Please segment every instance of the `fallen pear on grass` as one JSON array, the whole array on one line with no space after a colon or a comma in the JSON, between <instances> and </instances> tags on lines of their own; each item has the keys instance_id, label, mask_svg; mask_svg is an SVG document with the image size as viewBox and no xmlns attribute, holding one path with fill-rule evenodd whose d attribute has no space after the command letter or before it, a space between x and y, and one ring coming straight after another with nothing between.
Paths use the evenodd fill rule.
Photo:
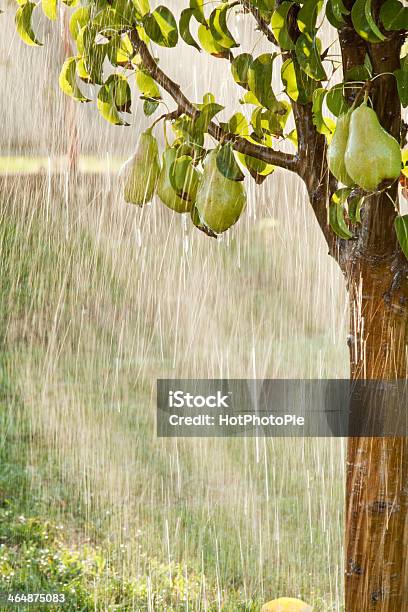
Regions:
<instances>
[{"instance_id":1,"label":"fallen pear on grass","mask_svg":"<svg viewBox=\"0 0 408 612\"><path fill-rule=\"evenodd\" d=\"M170 179L170 173L171 167L177 158L178 152L176 148L169 147L164 151L162 161L163 162L157 186L157 194L162 202L169 208L179 213L183 213L190 212L196 200L200 176L198 171L192 166L190 171L186 175L185 185L183 187L183 197L180 197L173 188Z\"/></svg>"},{"instance_id":2,"label":"fallen pear on grass","mask_svg":"<svg viewBox=\"0 0 408 612\"><path fill-rule=\"evenodd\" d=\"M345 151L346 151L349 134L349 128L351 116L351 112L349 111L338 118L333 137L328 147L327 156L329 169L338 181L349 187L355 184L346 169L345 162Z\"/></svg>"},{"instance_id":3,"label":"fallen pear on grass","mask_svg":"<svg viewBox=\"0 0 408 612\"><path fill-rule=\"evenodd\" d=\"M367 191L374 191L384 179L397 179L401 171L401 153L399 143L382 127L374 110L364 103L351 113L349 133L344 159L347 173L356 184Z\"/></svg>"},{"instance_id":4,"label":"fallen pear on grass","mask_svg":"<svg viewBox=\"0 0 408 612\"><path fill-rule=\"evenodd\" d=\"M313 612L313 608L304 602L296 598L292 598L282 597L283 598L276 599L265 604L261 607L261 612Z\"/></svg>"},{"instance_id":5,"label":"fallen pear on grass","mask_svg":"<svg viewBox=\"0 0 408 612\"><path fill-rule=\"evenodd\" d=\"M202 220L206 226L216 233L222 233L236 223L246 206L246 192L242 181L234 181L226 178L218 169L216 160L218 151L215 149L208 154L204 164L204 170L199 189L197 194L196 205L197 210Z\"/></svg>"},{"instance_id":6,"label":"fallen pear on grass","mask_svg":"<svg viewBox=\"0 0 408 612\"><path fill-rule=\"evenodd\" d=\"M140 135L135 153L126 164L124 172L126 177L124 191L124 198L126 202L141 206L152 200L156 187L160 171L160 165L157 141L152 134L150 128Z\"/></svg>"}]
</instances>

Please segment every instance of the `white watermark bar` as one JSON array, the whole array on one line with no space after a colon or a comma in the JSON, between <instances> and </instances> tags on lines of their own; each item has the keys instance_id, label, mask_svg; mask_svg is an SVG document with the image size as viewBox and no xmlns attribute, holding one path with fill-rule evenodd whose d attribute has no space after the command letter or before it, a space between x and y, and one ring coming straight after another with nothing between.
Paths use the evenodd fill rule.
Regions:
<instances>
[{"instance_id":1,"label":"white watermark bar","mask_svg":"<svg viewBox=\"0 0 408 612\"><path fill-rule=\"evenodd\" d=\"M157 384L157 436L162 437L231 437L254 436L287 437L345 437L349 436L400 437L408 436L408 380L377 380L373 381L276 379L254 380L231 379L209 380L158 379Z\"/></svg>"}]
</instances>

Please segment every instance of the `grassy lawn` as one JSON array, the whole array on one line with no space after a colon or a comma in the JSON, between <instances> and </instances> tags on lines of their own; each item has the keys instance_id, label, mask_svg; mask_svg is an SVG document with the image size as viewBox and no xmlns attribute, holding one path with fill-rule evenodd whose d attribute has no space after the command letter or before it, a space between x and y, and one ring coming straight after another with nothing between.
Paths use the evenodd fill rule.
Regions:
<instances>
[{"instance_id":1,"label":"grassy lawn","mask_svg":"<svg viewBox=\"0 0 408 612\"><path fill-rule=\"evenodd\" d=\"M121 203L116 182L107 194L95 178L78 185L74 193L47 192L46 178L40 176L4 190L0 228L1 259L0 316L2 377L0 455L0 590L54 590L68 595L63 610L259 610L262 602L282 595L298 596L314 605L316 611L340 610L342 586L342 551L343 448L340 440L218 439L157 440L155 433L155 383L157 377L342 377L347 364L344 328L344 302L329 262L322 264L315 252L325 248L301 217L297 223L285 218L270 222L276 211L268 210L264 219L245 221L227 240L212 241L185 226L184 219L155 204L142 212ZM288 231L294 246L290 261L282 237ZM313 280L317 272L324 277L318 288Z\"/></svg>"},{"instance_id":2,"label":"grassy lawn","mask_svg":"<svg viewBox=\"0 0 408 612\"><path fill-rule=\"evenodd\" d=\"M60 172L66 170L67 166L67 158L63 157L49 157L5 156L0 156L0 175L15 174L27 174L43 172ZM126 160L109 155L102 157L80 155L78 162L78 168L81 173L116 173Z\"/></svg>"}]
</instances>

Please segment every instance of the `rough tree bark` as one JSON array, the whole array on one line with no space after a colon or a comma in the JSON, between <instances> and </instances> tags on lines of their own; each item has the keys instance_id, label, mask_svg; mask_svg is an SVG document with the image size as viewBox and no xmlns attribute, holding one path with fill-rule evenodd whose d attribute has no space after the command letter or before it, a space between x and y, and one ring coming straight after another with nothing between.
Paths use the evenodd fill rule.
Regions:
<instances>
[{"instance_id":1,"label":"rough tree bark","mask_svg":"<svg viewBox=\"0 0 408 612\"><path fill-rule=\"evenodd\" d=\"M335 238L327 224L327 195L336 189L327 169L324 138L311 132L311 108L294 109L299 135L300 173L307 187L311 204L329 247L329 251L342 269L348 287L350 310L350 375L352 379L374 379L391 380L407 378L408 312L408 265L399 248L393 226L398 202L397 184L392 185L387 194L380 192L365 198L361 227L355 228L355 240L347 242ZM360 438L348 439L347 460L345 545L345 612L399 612L408 610L408 565L404 562L408 554L408 441L404 438ZM397 33L382 44L371 45L360 39L350 22L340 33L340 41L344 73L354 66L363 64L367 53L372 64L374 75L381 75L371 83L370 97L382 126L399 141L402 135L401 108L392 72L399 67L399 55L404 33ZM374 10L379 10L381 2L376 0ZM357 92L350 90L350 102Z\"/></svg>"},{"instance_id":2,"label":"rough tree bark","mask_svg":"<svg viewBox=\"0 0 408 612\"><path fill-rule=\"evenodd\" d=\"M327 169L325 141L323 137L303 128L305 164L301 164L300 174L306 184L311 204L318 222L324 234L331 254L342 269L348 287L350 314L350 375L352 379L407 379L408 311L408 265L399 248L393 226L396 213L389 196L396 202L398 197L396 184L387 192L367 197L362 214L362 227L356 230L356 240L346 242L336 238L327 223L327 197L335 190L335 184ZM408 441L404 438L349 438L347 453L346 511L345 534L345 612L365 612L371 610L386 612L408 611L408 583L405 559L408 555ZM400 137L401 121L399 101L393 80L384 78L372 93L374 105L383 126L396 137ZM311 107L303 106L296 116L299 126L311 126Z\"/></svg>"},{"instance_id":3,"label":"rough tree bark","mask_svg":"<svg viewBox=\"0 0 408 612\"><path fill-rule=\"evenodd\" d=\"M346 611L351 612L359 610L408 611L408 587L404 565L407 554L406 528L408 505L408 446L406 438L349 438L347 453L346 520L345 562L346 566ZM350 357L352 378L393 379L406 377L407 370L406 353L408 337L408 311L406 303L408 289L405 276L401 285L390 292L393 280L392 261L389 257L381 261L359 262L352 266L349 290L350 300Z\"/></svg>"},{"instance_id":4,"label":"rough tree bark","mask_svg":"<svg viewBox=\"0 0 408 612\"><path fill-rule=\"evenodd\" d=\"M346 612L377 610L388 612L408 610L408 588L405 565L407 550L406 528L408 504L408 446L406 438L349 438L347 453L345 560L346 576ZM350 373L352 379L405 379L407 375L408 309L408 277L406 261L399 249L393 225L396 213L393 204L398 202L397 186L395 184L387 194L380 193L366 199L361 230L355 243L351 247L343 264L348 286L350 305ZM383 44L369 45L358 42L354 49L343 45L343 56L349 61L360 62L363 51L369 55L375 74L383 74L373 82L370 96L381 123L397 140L401 139L401 110L394 77L388 73L398 68L402 36L397 33ZM346 41L351 42L356 36L349 31L343 33Z\"/></svg>"}]
</instances>

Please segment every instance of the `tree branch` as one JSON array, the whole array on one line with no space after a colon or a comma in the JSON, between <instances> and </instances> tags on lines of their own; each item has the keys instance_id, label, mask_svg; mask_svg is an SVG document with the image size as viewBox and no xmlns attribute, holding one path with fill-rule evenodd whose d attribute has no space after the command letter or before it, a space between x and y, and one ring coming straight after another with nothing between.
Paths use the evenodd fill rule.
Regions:
<instances>
[{"instance_id":1,"label":"tree branch","mask_svg":"<svg viewBox=\"0 0 408 612\"><path fill-rule=\"evenodd\" d=\"M334 177L329 173L326 160L326 142L325 137L317 132L313 123L312 104L299 104L291 99L291 104L298 136L298 168L297 172L306 185L312 207L318 223L326 240L331 255L341 264L341 258L343 243L334 233L329 226L327 212L327 203L331 194L335 189ZM257 8L248 0L241 0L244 9L251 13L255 19L259 28L270 42L276 46L280 46L268 24L263 18ZM298 11L291 13L289 25L291 36L295 41L299 34L296 17ZM281 49L283 60L290 59L297 61L293 53ZM277 5L283 1L278 0Z\"/></svg>"},{"instance_id":2,"label":"tree branch","mask_svg":"<svg viewBox=\"0 0 408 612\"><path fill-rule=\"evenodd\" d=\"M261 15L259 10L248 0L240 0L243 7L245 11L250 12L253 16L258 26L258 29L265 35L269 42L270 42L279 48L279 44L271 29L269 28L268 24Z\"/></svg>"},{"instance_id":3,"label":"tree branch","mask_svg":"<svg viewBox=\"0 0 408 612\"><path fill-rule=\"evenodd\" d=\"M208 133L218 141L224 143L230 142L235 150L248 156L256 158L265 162L294 172L298 172L298 156L275 150L251 142L234 134L227 132L213 122L208 125ZM144 67L158 84L171 96L178 106L179 110L194 119L198 117L200 112L196 107L185 95L182 91L179 85L169 78L159 67L146 45L140 38L137 30L133 30L128 33L135 52L139 54L142 60Z\"/></svg>"}]
</instances>

